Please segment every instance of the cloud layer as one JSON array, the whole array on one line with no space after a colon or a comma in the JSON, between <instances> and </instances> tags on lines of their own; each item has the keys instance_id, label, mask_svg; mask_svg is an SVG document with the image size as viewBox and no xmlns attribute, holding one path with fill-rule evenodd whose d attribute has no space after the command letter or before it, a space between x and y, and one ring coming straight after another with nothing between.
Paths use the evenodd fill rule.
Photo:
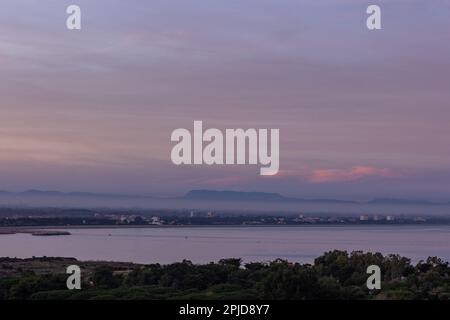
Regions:
<instances>
[{"instance_id":1,"label":"cloud layer","mask_svg":"<svg viewBox=\"0 0 450 320\"><path fill-rule=\"evenodd\" d=\"M322 193L346 195L382 193L450 196L450 109L448 105L450 98L450 2L401 1L382 1L383 31L370 33L365 27L367 1L263 0L206 2L202 0L147 1L79 0L83 19L81 32L70 32L65 29L66 1L4 0L0 17L0 189L53 189L72 191L181 194L193 187L219 186L305 195ZM255 167L174 167L170 160L170 133L177 128L190 128L195 120L202 120L210 128L280 128L280 169L288 174L267 179L259 177Z\"/></svg>"},{"instance_id":2,"label":"cloud layer","mask_svg":"<svg viewBox=\"0 0 450 320\"><path fill-rule=\"evenodd\" d=\"M312 172L312 174L307 177L308 181L315 183L345 182L350 181L355 181L360 180L366 178L373 177L390 178L399 177L399 174L389 169L383 168L379 168L367 166L357 166L349 169L326 169L316 170Z\"/></svg>"}]
</instances>

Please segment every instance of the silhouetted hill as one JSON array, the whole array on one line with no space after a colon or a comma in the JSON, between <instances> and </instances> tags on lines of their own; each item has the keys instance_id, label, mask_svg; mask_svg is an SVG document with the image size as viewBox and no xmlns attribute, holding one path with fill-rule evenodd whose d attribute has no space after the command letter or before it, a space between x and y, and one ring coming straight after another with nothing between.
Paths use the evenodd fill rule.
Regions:
<instances>
[{"instance_id":1,"label":"silhouetted hill","mask_svg":"<svg viewBox=\"0 0 450 320\"><path fill-rule=\"evenodd\" d=\"M195 200L223 200L246 201L281 201L288 199L277 193L253 192L222 191L208 190L192 190L187 193L184 197L184 199Z\"/></svg>"},{"instance_id":2,"label":"silhouetted hill","mask_svg":"<svg viewBox=\"0 0 450 320\"><path fill-rule=\"evenodd\" d=\"M184 199L191 200L210 200L233 201L267 201L290 202L310 202L333 203L358 203L354 201L331 199L303 199L287 197L281 195L277 193L255 192L244 192L232 191L224 190L226 191L206 190L190 190L184 197Z\"/></svg>"}]
</instances>

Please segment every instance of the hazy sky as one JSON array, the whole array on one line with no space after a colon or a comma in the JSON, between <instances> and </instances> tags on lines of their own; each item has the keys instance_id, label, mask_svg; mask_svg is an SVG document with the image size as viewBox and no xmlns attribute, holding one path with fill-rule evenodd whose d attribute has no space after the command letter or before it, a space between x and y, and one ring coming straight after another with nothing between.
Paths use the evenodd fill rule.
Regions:
<instances>
[{"instance_id":1,"label":"hazy sky","mask_svg":"<svg viewBox=\"0 0 450 320\"><path fill-rule=\"evenodd\" d=\"M174 195L196 188L270 191L305 197L334 196L347 198L381 196L404 196L424 198L449 198L450 192L450 1L270 0L135 0L131 1L99 0L2 0L0 14L0 190L41 189ZM194 120L203 120L209 128L280 128L280 174L261 178L258 166L205 167L174 166L170 160L170 133L177 128L192 128ZM77 3L82 9L82 31L69 31L65 28L66 6ZM365 28L366 7L374 2L382 7L382 30L370 31Z\"/></svg>"}]
</instances>

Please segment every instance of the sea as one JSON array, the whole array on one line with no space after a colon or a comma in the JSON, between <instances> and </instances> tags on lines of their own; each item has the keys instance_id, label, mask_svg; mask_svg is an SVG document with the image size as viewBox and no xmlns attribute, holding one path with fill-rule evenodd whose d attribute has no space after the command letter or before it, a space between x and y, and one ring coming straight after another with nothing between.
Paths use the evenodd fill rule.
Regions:
<instances>
[{"instance_id":1,"label":"sea","mask_svg":"<svg viewBox=\"0 0 450 320\"><path fill-rule=\"evenodd\" d=\"M71 234L64 236L34 236L28 233L6 234L0 235L0 257L28 258L33 257L74 257L80 260L94 260L168 264L186 259L196 263L206 263L226 258L240 258L245 262L266 262L278 259L285 259L293 262L312 263L315 258L328 251L336 249L350 251L379 252L383 254L398 254L409 258L415 263L430 256L436 256L450 262L450 225L401 225L389 226L385 225L303 226L211 227L163 227L141 228L95 228L63 229Z\"/></svg>"}]
</instances>

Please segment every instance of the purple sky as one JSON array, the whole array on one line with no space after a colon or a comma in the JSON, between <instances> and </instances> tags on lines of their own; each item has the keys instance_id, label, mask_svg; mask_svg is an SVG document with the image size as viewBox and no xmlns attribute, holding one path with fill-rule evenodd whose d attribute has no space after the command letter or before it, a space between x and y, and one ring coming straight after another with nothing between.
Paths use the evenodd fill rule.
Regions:
<instances>
[{"instance_id":1,"label":"purple sky","mask_svg":"<svg viewBox=\"0 0 450 320\"><path fill-rule=\"evenodd\" d=\"M405 1L230 0L224 1L188 0L116 1L4 0L0 15L0 190L40 189L173 195L195 188L271 191L303 197L332 196L348 198L383 196L403 196L425 198L450 198L450 1ZM177 128L192 128L193 120L203 120L209 128L280 128L280 174L272 177L260 177L258 167L175 167L170 160L170 133ZM65 8L74 2L82 7L82 31L68 31L65 27ZM383 31L368 31L365 26L367 4L381 5Z\"/></svg>"}]
</instances>

